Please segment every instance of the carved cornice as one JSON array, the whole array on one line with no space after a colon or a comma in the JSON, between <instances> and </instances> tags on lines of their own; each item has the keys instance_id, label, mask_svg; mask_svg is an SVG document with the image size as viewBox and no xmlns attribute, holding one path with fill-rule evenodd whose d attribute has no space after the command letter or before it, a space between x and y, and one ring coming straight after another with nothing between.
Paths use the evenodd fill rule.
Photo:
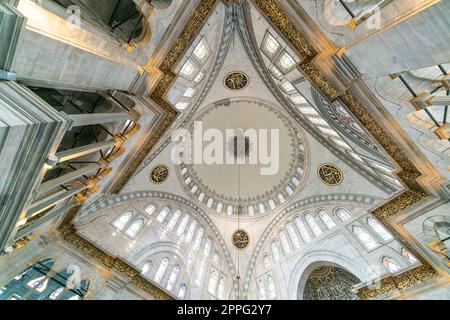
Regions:
<instances>
[{"instance_id":1,"label":"carved cornice","mask_svg":"<svg viewBox=\"0 0 450 320\"><path fill-rule=\"evenodd\" d=\"M105 252L76 233L76 229L72 223L73 218L76 216L81 207L82 206L76 206L70 210L64 218L59 228L61 232L63 239L88 257L93 258L96 262L100 263L105 267L111 270L115 270L128 277L132 284L149 294L156 299L163 300L171 300L174 298L141 276L140 272L126 262Z\"/></svg>"}]
</instances>

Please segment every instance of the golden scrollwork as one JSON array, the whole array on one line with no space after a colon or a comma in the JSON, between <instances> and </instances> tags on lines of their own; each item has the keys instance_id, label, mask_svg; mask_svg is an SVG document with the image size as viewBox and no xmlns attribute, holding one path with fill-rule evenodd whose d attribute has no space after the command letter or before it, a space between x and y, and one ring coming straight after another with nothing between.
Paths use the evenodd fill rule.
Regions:
<instances>
[{"instance_id":1,"label":"golden scrollwork","mask_svg":"<svg viewBox=\"0 0 450 320\"><path fill-rule=\"evenodd\" d=\"M433 279L439 275L431 266L427 265L422 265L407 271L401 274L394 276L389 276L385 278L381 279L379 284L375 283L370 286L366 286L359 289L357 295L362 299L372 299L378 296L386 294L394 290L402 290L411 287L427 280Z\"/></svg>"},{"instance_id":2,"label":"golden scrollwork","mask_svg":"<svg viewBox=\"0 0 450 320\"><path fill-rule=\"evenodd\" d=\"M163 98L167 90L169 89L175 78L173 69L176 65L193 39L204 22L214 8L218 0L202 0L194 11L192 15L163 60L159 68L162 73L162 75L152 92L150 96L153 101L155 101L165 114L165 116L158 127L148 139L126 171L118 180L114 185L111 192L114 193L119 193L134 173L163 134L170 126L177 116L177 112L172 105Z\"/></svg>"}]
</instances>

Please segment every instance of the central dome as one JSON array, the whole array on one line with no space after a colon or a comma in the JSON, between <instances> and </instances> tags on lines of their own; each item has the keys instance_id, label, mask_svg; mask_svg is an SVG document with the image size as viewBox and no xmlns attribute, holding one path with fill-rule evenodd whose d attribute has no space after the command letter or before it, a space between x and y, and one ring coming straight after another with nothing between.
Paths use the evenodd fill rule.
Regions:
<instances>
[{"instance_id":1,"label":"central dome","mask_svg":"<svg viewBox=\"0 0 450 320\"><path fill-rule=\"evenodd\" d=\"M289 120L274 107L269 104L249 99L232 99L218 102L204 110L191 124L189 129L194 132L194 123L201 126L203 133L213 130L223 137L222 145L223 149L215 152L223 156L224 161L220 163L208 164L204 163L184 164L180 165L180 175L183 185L196 200L207 207L229 215L235 214L239 211L243 214L253 215L265 213L272 210L285 203L300 187L301 176L303 175L304 149L301 137L298 133L299 129L294 128ZM203 142L203 151L212 143L212 139ZM238 211L238 202L240 207Z\"/></svg>"}]
</instances>

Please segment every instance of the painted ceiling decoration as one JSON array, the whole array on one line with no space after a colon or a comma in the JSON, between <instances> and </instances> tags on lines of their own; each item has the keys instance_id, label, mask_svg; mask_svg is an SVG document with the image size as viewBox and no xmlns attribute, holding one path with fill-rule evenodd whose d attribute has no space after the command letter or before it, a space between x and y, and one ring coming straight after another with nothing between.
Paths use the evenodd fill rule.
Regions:
<instances>
[{"instance_id":1,"label":"painted ceiling decoration","mask_svg":"<svg viewBox=\"0 0 450 320\"><path fill-rule=\"evenodd\" d=\"M438 276L437 271L392 227L390 219L403 210L429 196L416 181L421 174L395 141L372 116L351 91L341 92L322 74L314 59L319 54L274 0L257 0L225 3L217 0L202 0L160 64L161 76L150 97L165 113L161 124L113 189L118 196L102 200L103 209L115 201L130 200L130 194L137 198L148 197L178 201L191 208L211 229L226 259L231 282L238 298L248 298L256 261L262 258L263 249L273 243L274 233L278 236L285 253L289 247L285 231L278 231L278 224L302 206L327 200L363 202L369 206L379 202L382 196L330 192L326 195L302 197L302 192L313 186L306 184L307 178L320 178L330 189L347 181L347 172L356 173L360 179L372 185L389 200L371 212L382 224L381 228L390 232L417 260L412 268L383 278L380 289L364 287L358 289L358 297L364 299L372 298L396 289L406 288ZM267 177L257 175L258 167L234 165L228 167L198 164L181 164L172 172L166 156L171 147L170 134L182 126L193 131L193 122L202 119L205 128L231 129L262 128L280 129L281 145L280 174ZM77 233L74 219L80 208L76 207L66 218L60 228L66 240L92 258L129 276L135 285L163 299L171 298L141 276L136 266L97 247ZM314 287L321 281L332 282L336 291L342 285L348 286L358 280L334 269L326 268L312 274L309 284L309 296L324 295ZM162 190L151 193L120 193L130 187L127 182L139 178L142 173ZM308 148L316 142L341 164L308 162L314 151ZM272 212L277 212L256 239L252 237L250 231L239 225L241 217L244 223L261 221ZM217 43L213 42L204 22L213 15L221 16L222 33ZM236 158L247 157L254 147L250 138L245 140L244 149L237 152L235 136L224 145L235 147L226 149ZM223 239L215 223L224 218L235 231L231 239ZM167 183L177 181L179 196L163 191ZM79 212L83 219L94 213L95 203ZM242 65L230 67L230 61L236 63L237 52L241 53ZM322 215L323 221L332 228L337 224L329 217ZM249 96L251 88L258 88L262 91ZM314 217L306 211L305 222ZM239 259L242 252L246 254L243 262ZM398 166L402 170L396 174L394 169Z\"/></svg>"},{"instance_id":2,"label":"painted ceiling decoration","mask_svg":"<svg viewBox=\"0 0 450 320\"><path fill-rule=\"evenodd\" d=\"M302 140L298 133L299 129L292 126L287 117L281 114L276 108L253 99L242 99L238 98L216 103L206 109L193 121L202 121L204 131L212 128L219 129L225 136L225 129L241 129L245 130L252 129L279 130L280 152L283 156L279 161L277 175L260 175L262 164L249 165L195 164L181 164L178 169L181 183L194 200L199 202L208 208L214 208L217 212L229 215L237 214L238 201L243 204L240 208L240 213L249 215L262 214L275 209L282 205L301 188L301 183L304 169L304 152ZM226 152L231 153L235 149L229 147L231 141L226 141ZM250 149L258 147L251 140ZM258 150L250 150L251 153ZM193 128L193 122L190 127ZM237 186L239 182L239 191Z\"/></svg>"}]
</instances>

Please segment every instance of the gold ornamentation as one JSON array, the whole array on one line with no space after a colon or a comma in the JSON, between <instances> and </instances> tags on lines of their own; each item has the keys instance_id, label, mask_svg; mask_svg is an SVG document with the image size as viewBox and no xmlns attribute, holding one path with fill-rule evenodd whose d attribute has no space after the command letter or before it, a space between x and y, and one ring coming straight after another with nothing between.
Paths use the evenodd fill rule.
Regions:
<instances>
[{"instance_id":1,"label":"gold ornamentation","mask_svg":"<svg viewBox=\"0 0 450 320\"><path fill-rule=\"evenodd\" d=\"M158 165L152 169L150 175L150 179L152 183L156 184L160 184L164 182L168 177L169 173L169 168L165 165Z\"/></svg>"},{"instance_id":2,"label":"gold ornamentation","mask_svg":"<svg viewBox=\"0 0 450 320\"><path fill-rule=\"evenodd\" d=\"M173 82L175 78L172 70L178 62L204 22L214 8L218 0L202 0L195 10L193 14L165 57L159 68L163 73L151 94L151 99L155 101L166 115L159 125L154 131L152 135L146 142L136 157L130 165L128 170L122 175L111 191L113 193L119 193L146 157L175 119L177 115L175 108L163 98L166 92Z\"/></svg>"},{"instance_id":3,"label":"gold ornamentation","mask_svg":"<svg viewBox=\"0 0 450 320\"><path fill-rule=\"evenodd\" d=\"M233 245L240 250L243 250L247 248L249 244L250 240L250 238L247 232L241 229L234 231L232 238L233 244Z\"/></svg>"},{"instance_id":4,"label":"gold ornamentation","mask_svg":"<svg viewBox=\"0 0 450 320\"><path fill-rule=\"evenodd\" d=\"M237 71L236 72L232 72L227 75L224 79L224 85L229 89L235 91L241 90L245 88L246 88L249 83L249 81L248 77L245 73Z\"/></svg>"},{"instance_id":5,"label":"gold ornamentation","mask_svg":"<svg viewBox=\"0 0 450 320\"><path fill-rule=\"evenodd\" d=\"M319 166L318 171L318 175L323 182L328 185L335 186L340 184L343 180L343 174L341 170L336 166L333 164L326 163L328 164L323 164Z\"/></svg>"}]
</instances>

